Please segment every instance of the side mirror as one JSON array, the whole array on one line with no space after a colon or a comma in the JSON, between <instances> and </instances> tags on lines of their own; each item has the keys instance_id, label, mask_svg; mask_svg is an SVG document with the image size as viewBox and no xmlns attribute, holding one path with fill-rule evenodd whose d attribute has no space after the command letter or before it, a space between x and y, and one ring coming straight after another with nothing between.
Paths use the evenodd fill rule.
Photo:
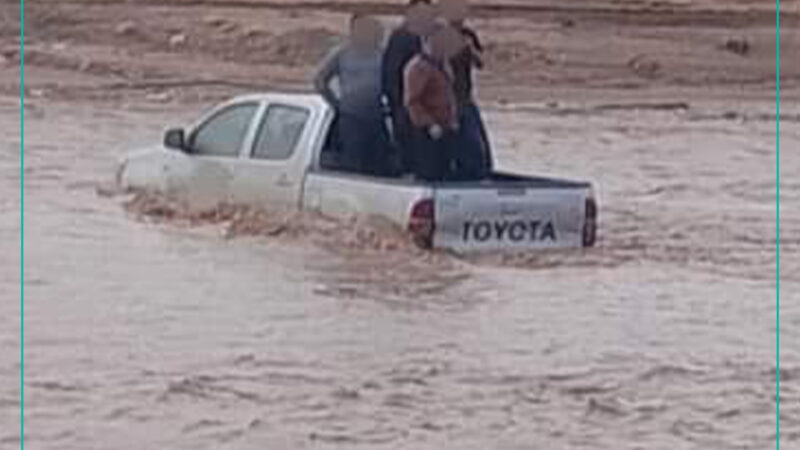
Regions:
<instances>
[{"instance_id":1,"label":"side mirror","mask_svg":"<svg viewBox=\"0 0 800 450\"><path fill-rule=\"evenodd\" d=\"M163 144L166 148L187 152L185 140L185 133L183 129L179 128L173 128L175 129L170 129L165 132Z\"/></svg>"}]
</instances>

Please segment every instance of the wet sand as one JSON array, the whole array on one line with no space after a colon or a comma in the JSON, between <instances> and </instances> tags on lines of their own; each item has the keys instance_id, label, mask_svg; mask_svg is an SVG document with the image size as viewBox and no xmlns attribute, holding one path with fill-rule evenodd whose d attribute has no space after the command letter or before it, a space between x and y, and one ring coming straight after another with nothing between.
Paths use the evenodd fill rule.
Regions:
<instances>
[{"instance_id":1,"label":"wet sand","mask_svg":"<svg viewBox=\"0 0 800 450\"><path fill-rule=\"evenodd\" d=\"M569 3L569 9L485 7L476 23L490 47L489 68L480 78L480 94L502 169L593 180L601 204L601 240L595 250L461 258L417 251L394 228L368 220L344 223L317 217L231 210L197 219L160 200L120 195L109 188L117 162L132 148L158 141L163 128L192 119L200 110L229 95L272 87L302 89L316 61L346 22L346 15L307 6L243 8L202 1L176 7L105 2L33 2L26 10L26 64L25 279L26 445L43 449L235 448L596 449L763 449L775 444L775 203L774 29L765 2ZM0 144L0 185L5 193L0 218L0 288L0 449L16 448L19 437L18 268L19 198L16 9L0 2L0 129L10 130ZM799 64L788 58L782 67L782 280L781 443L790 448L800 440L800 310L793 292L800 286L800 186L791 177L800 170ZM784 54L797 54L797 9L786 7Z\"/></svg>"}]
</instances>

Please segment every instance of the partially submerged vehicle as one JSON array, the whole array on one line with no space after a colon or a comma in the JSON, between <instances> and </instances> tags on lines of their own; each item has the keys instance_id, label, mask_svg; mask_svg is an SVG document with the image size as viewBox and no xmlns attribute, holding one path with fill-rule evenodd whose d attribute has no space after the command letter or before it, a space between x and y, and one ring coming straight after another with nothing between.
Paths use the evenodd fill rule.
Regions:
<instances>
[{"instance_id":1,"label":"partially submerged vehicle","mask_svg":"<svg viewBox=\"0 0 800 450\"><path fill-rule=\"evenodd\" d=\"M597 231L597 207L590 183L497 172L478 182L424 182L406 178L381 177L345 172L332 163L339 149L334 123L335 111L318 95L276 93L241 96L217 106L190 127L169 129L162 144L129 154L117 174L122 187L170 193L183 190L201 189L220 202L268 207L277 206L317 212L332 217L360 215L380 216L408 230L421 246L464 252L587 247L594 245Z\"/></svg>"}]
</instances>

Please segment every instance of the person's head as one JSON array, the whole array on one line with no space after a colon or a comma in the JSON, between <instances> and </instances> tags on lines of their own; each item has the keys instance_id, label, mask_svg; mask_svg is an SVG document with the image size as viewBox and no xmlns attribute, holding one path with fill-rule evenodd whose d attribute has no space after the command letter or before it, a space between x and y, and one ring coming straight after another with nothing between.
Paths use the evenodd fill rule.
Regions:
<instances>
[{"instance_id":1,"label":"person's head","mask_svg":"<svg viewBox=\"0 0 800 450\"><path fill-rule=\"evenodd\" d=\"M410 0L405 15L405 24L409 31L422 36L427 35L434 25L437 12L431 0Z\"/></svg>"},{"instance_id":2,"label":"person's head","mask_svg":"<svg viewBox=\"0 0 800 450\"><path fill-rule=\"evenodd\" d=\"M454 25L462 25L469 15L469 5L467 0L440 0L440 10L443 18L448 22Z\"/></svg>"},{"instance_id":3,"label":"person's head","mask_svg":"<svg viewBox=\"0 0 800 450\"><path fill-rule=\"evenodd\" d=\"M464 42L462 34L457 30L451 26L440 23L435 23L433 30L427 37L425 43L426 52L435 58L447 60L455 56L463 48Z\"/></svg>"},{"instance_id":4,"label":"person's head","mask_svg":"<svg viewBox=\"0 0 800 450\"><path fill-rule=\"evenodd\" d=\"M384 37L384 30L382 25L379 20L371 16L358 14L354 14L351 19L350 24L350 38L352 43L358 48L368 50L378 49L381 45Z\"/></svg>"}]
</instances>

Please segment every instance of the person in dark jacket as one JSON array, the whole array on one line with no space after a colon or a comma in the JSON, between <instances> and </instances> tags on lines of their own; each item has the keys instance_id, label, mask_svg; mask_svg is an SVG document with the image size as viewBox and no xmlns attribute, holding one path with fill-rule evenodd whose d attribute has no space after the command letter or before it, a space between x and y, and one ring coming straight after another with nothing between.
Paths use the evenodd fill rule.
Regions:
<instances>
[{"instance_id":1,"label":"person in dark jacket","mask_svg":"<svg viewBox=\"0 0 800 450\"><path fill-rule=\"evenodd\" d=\"M403 78L406 65L416 55L422 52L422 38L431 31L435 21L436 11L430 0L410 0L403 23L390 35L383 58L382 71L382 82L385 105L390 115L393 141L400 154L401 163L406 171L410 168L411 161L409 147L411 130L407 111L404 106Z\"/></svg>"},{"instance_id":2,"label":"person in dark jacket","mask_svg":"<svg viewBox=\"0 0 800 450\"><path fill-rule=\"evenodd\" d=\"M460 49L460 37L458 31L449 26L439 26L425 42L424 52L413 57L404 70L404 105L408 111L411 128L411 152L413 156L413 172L418 178L428 181L440 181L450 179L455 155L460 151L459 138L459 116L457 100L453 87L453 74L448 63L449 59Z\"/></svg>"},{"instance_id":3,"label":"person in dark jacket","mask_svg":"<svg viewBox=\"0 0 800 450\"><path fill-rule=\"evenodd\" d=\"M476 32L465 24L469 11L469 7L466 0L441 0L441 10L443 18L454 28L461 33L463 40L463 45L461 49L450 61L454 76L453 82L460 113L460 123L461 135L464 148L459 154L460 171L465 177L472 178L485 176L491 172L493 164L488 137L480 112L474 97L473 87L474 79L473 69L483 69L483 61L482 57L483 47Z\"/></svg>"}]
</instances>

